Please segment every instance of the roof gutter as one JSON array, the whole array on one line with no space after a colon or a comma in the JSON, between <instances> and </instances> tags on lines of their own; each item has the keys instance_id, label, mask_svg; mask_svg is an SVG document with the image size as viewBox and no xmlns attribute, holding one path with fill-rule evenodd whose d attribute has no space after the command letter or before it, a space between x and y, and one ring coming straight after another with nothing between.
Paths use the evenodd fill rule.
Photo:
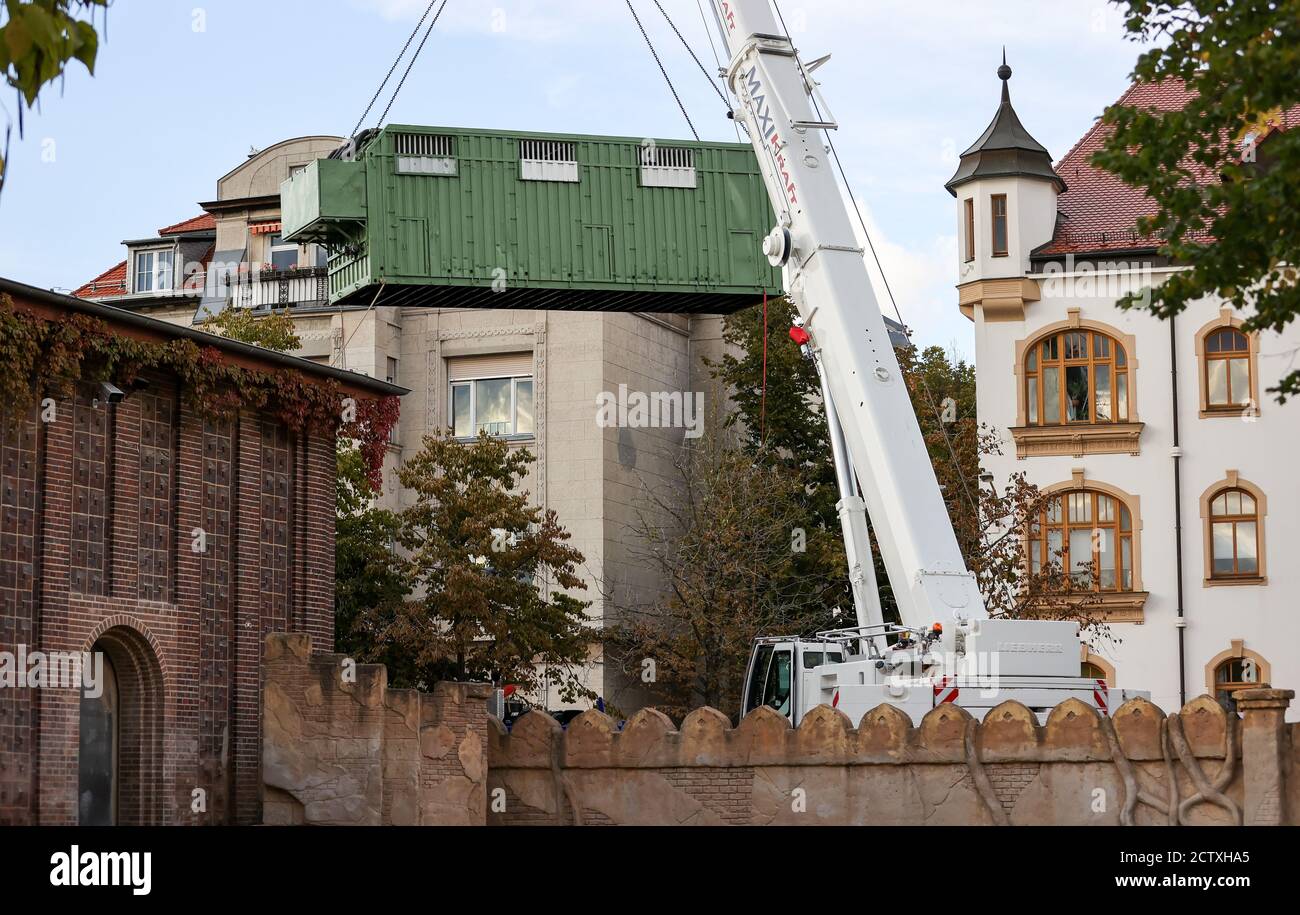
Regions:
<instances>
[{"instance_id":1,"label":"roof gutter","mask_svg":"<svg viewBox=\"0 0 1300 915\"><path fill-rule=\"evenodd\" d=\"M380 396L400 396L410 393L408 389L359 373L320 364L298 357L150 317L114 306L49 291L0 277L0 292L22 299L56 308L75 311L113 323L134 328L151 335L188 339L201 346L207 346L222 350L245 361L270 363L278 367L311 375L329 377L349 387Z\"/></svg>"}]
</instances>

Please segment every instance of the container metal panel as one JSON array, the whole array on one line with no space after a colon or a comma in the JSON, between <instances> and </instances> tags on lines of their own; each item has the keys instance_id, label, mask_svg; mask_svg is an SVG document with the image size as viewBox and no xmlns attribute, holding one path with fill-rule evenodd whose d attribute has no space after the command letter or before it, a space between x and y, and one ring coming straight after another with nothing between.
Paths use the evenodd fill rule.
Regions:
<instances>
[{"instance_id":1,"label":"container metal panel","mask_svg":"<svg viewBox=\"0 0 1300 915\"><path fill-rule=\"evenodd\" d=\"M393 125L362 146L356 161L322 160L328 181L312 176L309 186L285 185L294 210L291 224L286 203L286 227L322 238L337 223L355 227L348 247L338 246L330 262L332 300L346 298L380 282L403 287L480 287L493 290L554 289L549 307L565 307L563 290L573 290L572 307L646 308L647 293L679 293L681 310L726 310L780 289L780 275L759 254L758 245L774 221L752 150L748 145L663 142L665 163L691 162L695 186L648 185L641 179L647 159L646 141L628 138L473 131ZM576 158L578 180L525 180L520 173L523 154L549 156L554 149ZM433 153L453 161L437 170L411 170L409 156ZM420 293L407 289L404 301L418 301Z\"/></svg>"}]
</instances>

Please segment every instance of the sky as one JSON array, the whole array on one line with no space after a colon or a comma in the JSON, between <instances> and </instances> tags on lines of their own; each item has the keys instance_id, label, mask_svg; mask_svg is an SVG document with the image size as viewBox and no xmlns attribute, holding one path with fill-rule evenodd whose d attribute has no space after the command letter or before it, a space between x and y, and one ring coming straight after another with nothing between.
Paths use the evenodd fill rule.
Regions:
<instances>
[{"instance_id":1,"label":"sky","mask_svg":"<svg viewBox=\"0 0 1300 915\"><path fill-rule=\"evenodd\" d=\"M24 117L25 135L11 139L9 175L0 202L0 276L67 292L123 258L121 242L200 213L197 201L215 199L217 179L258 149L290 137L351 132L427 4L425 0L120 0L114 0L93 78L77 63ZM784 16L804 60L833 55L816 73L839 126L834 139L905 321L921 345L937 344L973 359L972 327L957 308L957 204L943 187L963 150L982 132L996 110L1000 85L995 73L1006 47L1013 104L1029 131L1059 160L1125 87L1140 48L1125 37L1120 8L1099 0L781 0ZM673 138L691 134L623 0L450 0L392 108L387 122ZM632 1L702 139L736 140L721 103L652 0ZM697 0L660 0L712 75L718 35ZM12 93L0 97L0 130L17 116ZM372 126L397 77L364 125Z\"/></svg>"}]
</instances>

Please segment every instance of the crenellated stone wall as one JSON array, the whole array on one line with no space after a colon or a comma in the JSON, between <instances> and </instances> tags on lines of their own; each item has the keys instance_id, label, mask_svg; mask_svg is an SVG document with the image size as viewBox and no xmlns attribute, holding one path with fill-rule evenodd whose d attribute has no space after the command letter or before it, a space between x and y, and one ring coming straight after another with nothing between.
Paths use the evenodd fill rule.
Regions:
<instances>
[{"instance_id":1,"label":"crenellated stone wall","mask_svg":"<svg viewBox=\"0 0 1300 915\"><path fill-rule=\"evenodd\" d=\"M1239 716L1205 695L1170 716L1145 700L1131 700L1108 719L1077 699L1056 707L1042 726L1025 706L1006 701L978 723L962 708L942 704L915 725L904 712L885 704L869 712L855 725L844 713L822 706L794 729L771 709L757 709L733 729L722 712L697 708L678 727L652 708L636 713L621 729L605 714L589 710L562 729L550 715L532 711L508 730L486 712L487 685L442 683L431 694L388 689L382 665L356 665L354 677L341 654L313 654L306 634L274 634L267 638L263 720L265 822L277 824L532 825L1048 825L1294 825L1300 806L1300 727L1283 720L1293 692L1264 687L1236 693Z\"/></svg>"},{"instance_id":2,"label":"crenellated stone wall","mask_svg":"<svg viewBox=\"0 0 1300 915\"><path fill-rule=\"evenodd\" d=\"M1297 810L1295 728L1281 721L1292 691L1260 689L1239 695L1245 718L1230 715L1212 698L1203 695L1170 717L1148 701L1129 701L1109 720L1075 699L1056 707L1043 727L1025 706L1007 701L977 724L965 710L948 704L930 711L915 728L906 713L883 705L866 714L856 728L846 715L823 705L795 728L770 709L757 709L733 729L724 715L707 707L692 712L678 729L656 710L641 710L619 731L606 715L589 711L562 729L548 716L530 712L507 731L495 720L489 734L488 824L493 825L629 824L924 825L1213 825L1290 823L1286 810Z\"/></svg>"},{"instance_id":3,"label":"crenellated stone wall","mask_svg":"<svg viewBox=\"0 0 1300 915\"><path fill-rule=\"evenodd\" d=\"M264 822L271 825L483 825L485 816L487 710L488 685L440 682L431 693L388 688L386 667L375 664L353 665L341 654L312 654L309 635L280 633L267 635L264 658L263 754Z\"/></svg>"}]
</instances>

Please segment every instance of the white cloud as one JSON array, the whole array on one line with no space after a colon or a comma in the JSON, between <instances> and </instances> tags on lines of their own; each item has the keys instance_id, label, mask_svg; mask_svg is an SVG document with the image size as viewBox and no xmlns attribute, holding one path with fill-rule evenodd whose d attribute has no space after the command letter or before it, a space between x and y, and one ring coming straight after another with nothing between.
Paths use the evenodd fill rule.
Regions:
<instances>
[{"instance_id":1,"label":"white cloud","mask_svg":"<svg viewBox=\"0 0 1300 915\"><path fill-rule=\"evenodd\" d=\"M892 318L901 315L902 322L912 331L913 340L920 346L939 345L946 349L954 347L967 359L973 358L973 327L959 312L955 287L955 265L957 261L957 240L955 235L936 234L923 245L898 243L876 223L869 207L859 200L860 209L883 272L883 276L854 216L852 220L857 241L866 251L864 258L882 314Z\"/></svg>"}]
</instances>

